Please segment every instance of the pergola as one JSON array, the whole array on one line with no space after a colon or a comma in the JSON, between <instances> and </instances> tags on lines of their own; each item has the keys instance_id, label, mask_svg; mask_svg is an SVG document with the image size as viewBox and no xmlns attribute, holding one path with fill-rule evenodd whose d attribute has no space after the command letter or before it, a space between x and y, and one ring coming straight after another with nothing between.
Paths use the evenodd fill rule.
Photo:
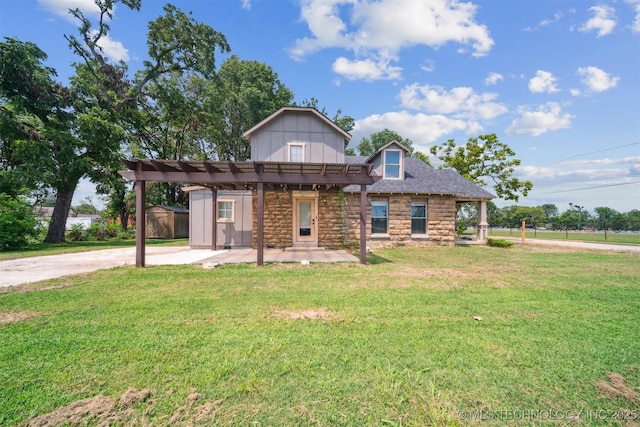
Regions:
<instances>
[{"instance_id":1,"label":"pergola","mask_svg":"<svg viewBox=\"0 0 640 427\"><path fill-rule=\"evenodd\" d=\"M252 161L234 162L133 159L129 160L121 160L128 170L118 172L125 178L135 182L136 196L136 267L145 267L145 207L146 191L146 181L185 183L200 185L212 190L214 207L216 203L217 190L255 190L257 194L257 228L256 233L257 265L262 267L264 259L264 192L281 189L313 191L321 189L343 188L349 185L360 185L360 264L366 264L366 216L367 196L366 187L378 181L381 177L371 176L372 164L295 163L267 162ZM216 250L215 214L213 220L212 250Z\"/></svg>"}]
</instances>

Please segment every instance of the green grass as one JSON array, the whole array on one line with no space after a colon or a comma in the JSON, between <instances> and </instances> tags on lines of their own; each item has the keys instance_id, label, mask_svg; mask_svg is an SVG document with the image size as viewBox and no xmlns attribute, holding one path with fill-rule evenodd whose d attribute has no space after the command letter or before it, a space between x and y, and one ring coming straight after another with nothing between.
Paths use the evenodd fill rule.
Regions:
<instances>
[{"instance_id":1,"label":"green grass","mask_svg":"<svg viewBox=\"0 0 640 427\"><path fill-rule=\"evenodd\" d=\"M570 425L616 425L603 415L623 409L640 412L640 398L605 395L600 389L610 373L620 374L628 387L640 387L640 258L639 254L563 251L559 249L516 246L510 249L479 247L383 250L370 255L370 265L346 264L269 264L259 269L252 264L230 265L206 271L196 266L120 268L16 288L0 296L0 319L24 313L33 317L21 321L0 323L0 424L11 425L99 394L116 399L129 387L151 389L151 398L127 409L116 404L111 410L117 424L186 425L549 425L549 419L518 419L514 413L492 411L539 411L553 411L556 416L583 414ZM480 414L490 419L483 422L460 419ZM319 319L295 318L306 312L322 315ZM187 398L196 390L199 399Z\"/></svg>"},{"instance_id":2,"label":"green grass","mask_svg":"<svg viewBox=\"0 0 640 427\"><path fill-rule=\"evenodd\" d=\"M135 239L121 240L115 239L100 241L85 241L69 242L54 244L41 243L30 245L27 249L8 251L0 251L0 261L38 256L54 255L58 254L82 252L103 249L111 249L125 247L132 247L136 244ZM147 239L145 244L150 245L175 246L181 246L188 245L188 239Z\"/></svg>"},{"instance_id":3,"label":"green grass","mask_svg":"<svg viewBox=\"0 0 640 427\"><path fill-rule=\"evenodd\" d=\"M568 234L563 231L539 231L527 230L525 234L525 238L549 239L562 240L571 240L592 242L630 244L640 244L640 233L621 233L607 232L607 238L605 238L604 232L573 232L569 231ZM499 230L493 229L489 229L489 235L493 237L504 237L509 236L519 238L521 237L521 229L512 229L511 231L503 229Z\"/></svg>"}]
</instances>

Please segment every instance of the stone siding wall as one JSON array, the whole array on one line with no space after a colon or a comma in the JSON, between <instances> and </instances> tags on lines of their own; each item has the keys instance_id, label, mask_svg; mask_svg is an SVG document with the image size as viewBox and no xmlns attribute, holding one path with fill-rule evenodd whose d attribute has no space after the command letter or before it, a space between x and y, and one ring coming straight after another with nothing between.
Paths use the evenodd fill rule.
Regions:
<instances>
[{"instance_id":1,"label":"stone siding wall","mask_svg":"<svg viewBox=\"0 0 640 427\"><path fill-rule=\"evenodd\" d=\"M337 249L343 247L343 231L344 231L341 211L341 196L338 190L319 191L318 210L318 246L330 249Z\"/></svg>"},{"instance_id":2,"label":"stone siding wall","mask_svg":"<svg viewBox=\"0 0 640 427\"><path fill-rule=\"evenodd\" d=\"M281 191L264 190L264 248L284 248L292 246L293 201L291 192ZM253 209L253 218L252 247L257 249L257 192L254 191L252 199Z\"/></svg>"},{"instance_id":3,"label":"stone siding wall","mask_svg":"<svg viewBox=\"0 0 640 427\"><path fill-rule=\"evenodd\" d=\"M293 246L293 193L282 190L265 190L264 223L264 248L284 248ZM336 249L342 247L343 235L343 228L340 205L340 193L336 190L320 190L318 194L318 246L330 249ZM253 218L252 247L257 248L257 193L253 192Z\"/></svg>"},{"instance_id":4,"label":"stone siding wall","mask_svg":"<svg viewBox=\"0 0 640 427\"><path fill-rule=\"evenodd\" d=\"M401 246L416 247L443 246L453 246L455 235L455 218L456 210L455 201L452 197L436 196L406 195L387 195L367 194L367 243L370 248ZM360 225L359 217L360 193L349 193L344 196L344 225L347 242L354 243L359 241ZM388 205L388 226L386 235L371 235L371 201L386 201ZM427 235L411 235L411 203L427 203Z\"/></svg>"}]
</instances>

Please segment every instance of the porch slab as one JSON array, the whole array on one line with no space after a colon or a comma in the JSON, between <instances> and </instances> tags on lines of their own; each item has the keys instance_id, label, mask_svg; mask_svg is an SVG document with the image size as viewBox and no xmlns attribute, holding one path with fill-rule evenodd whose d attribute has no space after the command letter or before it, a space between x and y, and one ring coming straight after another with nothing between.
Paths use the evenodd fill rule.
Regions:
<instances>
[{"instance_id":1,"label":"porch slab","mask_svg":"<svg viewBox=\"0 0 640 427\"><path fill-rule=\"evenodd\" d=\"M307 261L311 263L316 263L323 262L327 263L344 262L359 262L359 258L343 250L319 250L316 248L310 248L306 250L300 248L294 251L290 251L279 249L264 249L264 262L298 262ZM257 258L257 250L248 248L246 249L235 249L227 250L206 259L197 261L199 263L255 263Z\"/></svg>"}]
</instances>

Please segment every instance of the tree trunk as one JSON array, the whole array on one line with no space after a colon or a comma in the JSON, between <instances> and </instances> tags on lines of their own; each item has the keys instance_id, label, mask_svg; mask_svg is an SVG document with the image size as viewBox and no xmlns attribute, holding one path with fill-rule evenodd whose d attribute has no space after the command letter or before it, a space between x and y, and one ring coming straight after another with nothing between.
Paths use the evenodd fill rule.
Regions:
<instances>
[{"instance_id":1,"label":"tree trunk","mask_svg":"<svg viewBox=\"0 0 640 427\"><path fill-rule=\"evenodd\" d=\"M71 206L73 196L77 185L77 181L71 188L58 190L56 196L56 202L44 243L61 243L65 241L65 234L66 222Z\"/></svg>"}]
</instances>

